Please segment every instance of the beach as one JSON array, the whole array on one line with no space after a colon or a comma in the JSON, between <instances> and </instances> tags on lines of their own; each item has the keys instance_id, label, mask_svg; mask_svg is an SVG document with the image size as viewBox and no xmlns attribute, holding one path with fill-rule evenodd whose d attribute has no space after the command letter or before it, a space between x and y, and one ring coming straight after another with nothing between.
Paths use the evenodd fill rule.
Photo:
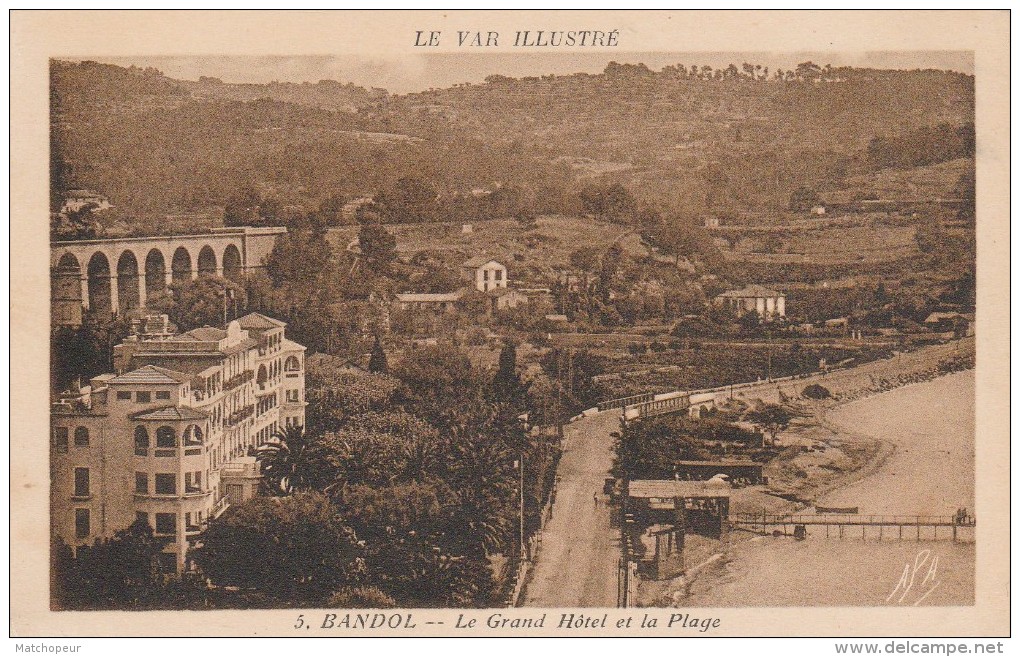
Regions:
<instances>
[{"instance_id":1,"label":"beach","mask_svg":"<svg viewBox=\"0 0 1020 657\"><path fill-rule=\"evenodd\" d=\"M825 538L824 529L811 527L807 540L798 541L786 536L750 537L746 532L734 532L730 544L722 548L722 557L690 578L688 595L677 603L693 607L731 606L908 605L966 605L974 603L975 550L970 530L961 542L899 539L894 531L884 536ZM974 506L974 370L967 370L860 399L829 410L825 422L846 441L880 441L888 447L880 462L862 476L815 499L817 505L836 507L857 506L860 514L937 515L951 516L961 507L980 517ZM911 577L916 570L913 585L899 584L905 572Z\"/></svg>"}]
</instances>

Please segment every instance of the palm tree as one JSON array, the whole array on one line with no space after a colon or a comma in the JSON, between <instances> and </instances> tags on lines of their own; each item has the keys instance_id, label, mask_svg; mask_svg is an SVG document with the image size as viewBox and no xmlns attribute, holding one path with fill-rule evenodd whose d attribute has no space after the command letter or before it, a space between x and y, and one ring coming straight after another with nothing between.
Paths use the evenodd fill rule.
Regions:
<instances>
[{"instance_id":1,"label":"palm tree","mask_svg":"<svg viewBox=\"0 0 1020 657\"><path fill-rule=\"evenodd\" d=\"M279 496L310 488L306 454L309 441L305 435L303 426L291 425L275 431L269 441L256 449L256 459L260 466L263 477L262 484L267 494Z\"/></svg>"}]
</instances>

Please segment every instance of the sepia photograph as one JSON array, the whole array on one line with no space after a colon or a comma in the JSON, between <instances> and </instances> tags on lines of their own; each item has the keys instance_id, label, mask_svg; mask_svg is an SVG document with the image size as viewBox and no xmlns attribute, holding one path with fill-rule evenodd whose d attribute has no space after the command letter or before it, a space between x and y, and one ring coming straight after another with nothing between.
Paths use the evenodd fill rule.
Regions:
<instances>
[{"instance_id":1,"label":"sepia photograph","mask_svg":"<svg viewBox=\"0 0 1020 657\"><path fill-rule=\"evenodd\" d=\"M36 59L48 96L36 129L47 132L48 208L48 396L48 448L39 468L48 556L44 613L290 610L275 630L440 632L484 626L490 633L638 634L640 627L706 637L738 610L861 609L883 615L909 608L972 608L981 604L978 574L984 523L1005 513L982 495L977 455L991 440L1008 463L1008 428L977 437L979 368L1008 366L1008 285L978 276L978 235L990 223L1008 231L1008 212L982 216L978 165L988 124L976 120L982 73L974 49L747 49L738 38L719 49L641 49L619 13L542 23L539 11L485 30L485 21L428 21L412 14L399 27L404 53L266 54L57 49ZM977 355L994 333L1007 358L996 365ZM986 299L1006 308L978 321ZM253 12L267 26L274 13Z\"/></svg>"}]
</instances>

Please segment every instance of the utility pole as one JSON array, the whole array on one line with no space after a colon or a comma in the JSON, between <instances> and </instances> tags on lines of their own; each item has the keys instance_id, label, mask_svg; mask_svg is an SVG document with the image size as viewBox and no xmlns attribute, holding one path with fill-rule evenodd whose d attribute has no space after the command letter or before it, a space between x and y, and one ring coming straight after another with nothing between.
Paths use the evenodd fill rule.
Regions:
<instances>
[{"instance_id":1,"label":"utility pole","mask_svg":"<svg viewBox=\"0 0 1020 657\"><path fill-rule=\"evenodd\" d=\"M523 561L527 560L525 545L524 508L524 455L522 451L519 456L519 532L520 560Z\"/></svg>"}]
</instances>

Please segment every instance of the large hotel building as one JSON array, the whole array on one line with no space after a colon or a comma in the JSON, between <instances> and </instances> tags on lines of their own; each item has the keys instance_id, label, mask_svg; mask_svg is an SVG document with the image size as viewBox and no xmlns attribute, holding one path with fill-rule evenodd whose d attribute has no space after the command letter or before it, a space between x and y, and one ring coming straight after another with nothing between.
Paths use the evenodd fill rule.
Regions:
<instances>
[{"instance_id":1,"label":"large hotel building","mask_svg":"<svg viewBox=\"0 0 1020 657\"><path fill-rule=\"evenodd\" d=\"M134 335L114 349L115 372L94 377L88 385L55 399L51 414L51 531L74 549L111 536L142 518L151 525L156 535L169 539L162 556L166 570L181 572L189 568L187 549L212 517L255 494L260 476L252 450L269 439L277 429L290 425L304 425L304 347L285 338L285 323L254 313L228 323L225 329L206 327L175 334L166 316L150 316L136 322Z\"/></svg>"}]
</instances>

